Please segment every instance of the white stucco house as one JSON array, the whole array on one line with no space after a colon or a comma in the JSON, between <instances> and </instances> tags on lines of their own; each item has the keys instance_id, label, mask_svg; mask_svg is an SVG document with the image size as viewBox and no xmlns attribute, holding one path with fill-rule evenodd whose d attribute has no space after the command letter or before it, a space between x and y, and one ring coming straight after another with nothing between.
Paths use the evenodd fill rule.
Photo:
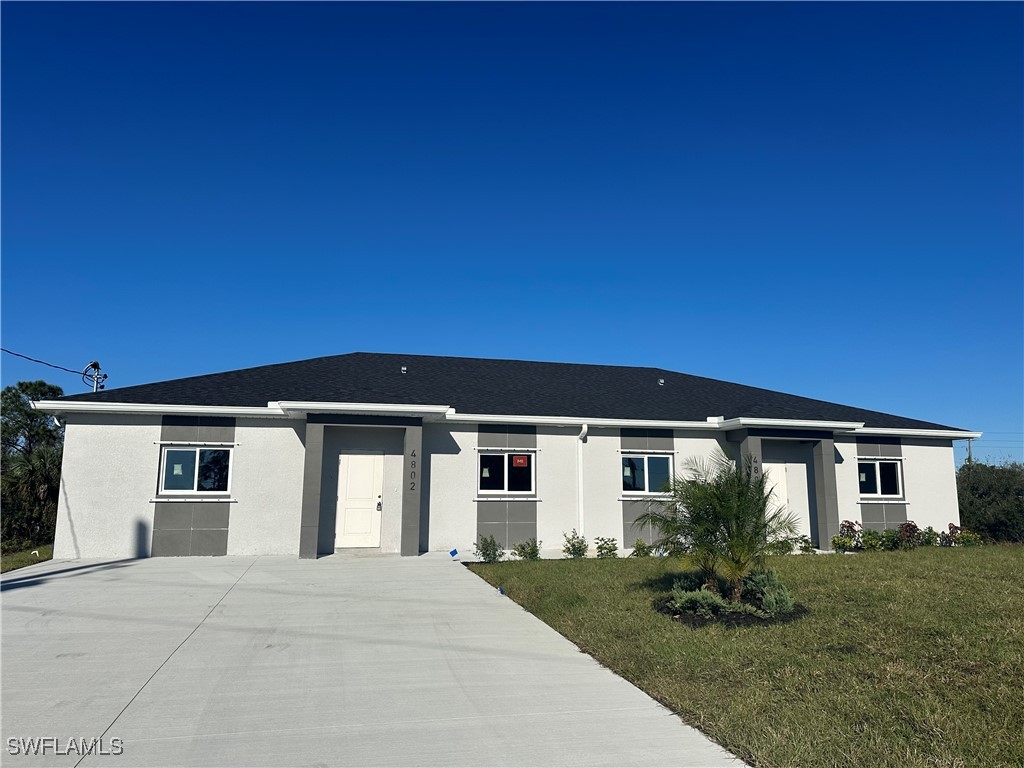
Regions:
<instances>
[{"instance_id":1,"label":"white stucco house","mask_svg":"<svg viewBox=\"0 0 1024 768\"><path fill-rule=\"evenodd\" d=\"M34 407L54 414L67 425L54 556L58 558L272 554L314 558L347 547L413 555L428 551L469 550L480 535L493 535L506 547L535 536L549 548L560 548L564 531L616 538L625 548L653 534L633 522L685 458L721 451L739 460L749 457L769 475L779 500L798 516L801 531L825 549L843 519L859 520L868 528L892 527L909 519L938 529L959 521L952 441L980 436L976 432L661 369L405 355L355 353L174 380L37 402Z\"/></svg>"}]
</instances>

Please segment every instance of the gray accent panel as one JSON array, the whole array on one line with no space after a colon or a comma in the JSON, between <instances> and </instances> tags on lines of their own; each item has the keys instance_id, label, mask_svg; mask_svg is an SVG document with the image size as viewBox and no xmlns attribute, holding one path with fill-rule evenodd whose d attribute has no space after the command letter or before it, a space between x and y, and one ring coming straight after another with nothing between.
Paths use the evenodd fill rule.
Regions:
<instances>
[{"instance_id":1,"label":"gray accent panel","mask_svg":"<svg viewBox=\"0 0 1024 768\"><path fill-rule=\"evenodd\" d=\"M907 522L907 506L904 504L886 504L881 506L885 506L885 522L888 527L895 527L902 523Z\"/></svg>"},{"instance_id":2,"label":"gray accent panel","mask_svg":"<svg viewBox=\"0 0 1024 768\"><path fill-rule=\"evenodd\" d=\"M508 519L508 502L500 501L492 502L477 502L477 519L478 523L498 523L505 524Z\"/></svg>"},{"instance_id":3,"label":"gray accent panel","mask_svg":"<svg viewBox=\"0 0 1024 768\"><path fill-rule=\"evenodd\" d=\"M513 425L508 428L508 447L513 448L537 448L537 441L536 428L522 425Z\"/></svg>"},{"instance_id":4,"label":"gray accent panel","mask_svg":"<svg viewBox=\"0 0 1024 768\"><path fill-rule=\"evenodd\" d=\"M622 501L622 512L623 524L621 546L630 549L638 538L649 544L653 543L655 535L650 525L639 526L635 524L635 520L642 514L646 513L649 507L649 501Z\"/></svg>"},{"instance_id":5,"label":"gray accent panel","mask_svg":"<svg viewBox=\"0 0 1024 768\"><path fill-rule=\"evenodd\" d=\"M536 538L537 532L537 528L536 523L518 523L508 522L507 548L510 549L517 544Z\"/></svg>"},{"instance_id":6,"label":"gray accent panel","mask_svg":"<svg viewBox=\"0 0 1024 768\"><path fill-rule=\"evenodd\" d=\"M422 426L407 426L404 432L404 451L402 503L401 554L406 557L420 554L420 536L421 504L424 479L424 465L422 445Z\"/></svg>"},{"instance_id":7,"label":"gray accent panel","mask_svg":"<svg viewBox=\"0 0 1024 768\"><path fill-rule=\"evenodd\" d=\"M885 512L883 504L860 504L862 523L867 524L869 523L879 525L883 528L885 527Z\"/></svg>"},{"instance_id":8,"label":"gray accent panel","mask_svg":"<svg viewBox=\"0 0 1024 768\"><path fill-rule=\"evenodd\" d=\"M860 440L857 441L857 456L880 456L878 443L870 442L863 442Z\"/></svg>"},{"instance_id":9,"label":"gray accent panel","mask_svg":"<svg viewBox=\"0 0 1024 768\"><path fill-rule=\"evenodd\" d=\"M154 530L153 535L151 555L155 557L186 556L190 555L191 530Z\"/></svg>"},{"instance_id":10,"label":"gray accent panel","mask_svg":"<svg viewBox=\"0 0 1024 768\"><path fill-rule=\"evenodd\" d=\"M155 505L152 556L195 556L226 555L231 504L214 502L159 502Z\"/></svg>"},{"instance_id":11,"label":"gray accent panel","mask_svg":"<svg viewBox=\"0 0 1024 768\"><path fill-rule=\"evenodd\" d=\"M228 529L218 530L192 530L191 535L191 545L190 554L196 556L221 556L226 555L228 534Z\"/></svg>"},{"instance_id":12,"label":"gray accent panel","mask_svg":"<svg viewBox=\"0 0 1024 768\"><path fill-rule=\"evenodd\" d=\"M167 530L190 530L192 526L192 520L193 514L192 510L193 504L189 503L159 503L155 503L154 517L154 531Z\"/></svg>"},{"instance_id":13,"label":"gray accent panel","mask_svg":"<svg viewBox=\"0 0 1024 768\"><path fill-rule=\"evenodd\" d=\"M199 416L163 415L161 422L161 441L188 442L199 442Z\"/></svg>"},{"instance_id":14,"label":"gray accent panel","mask_svg":"<svg viewBox=\"0 0 1024 768\"><path fill-rule=\"evenodd\" d=\"M501 547L503 549L508 549L508 527L507 523L478 523L477 530L477 540L489 536L493 536Z\"/></svg>"},{"instance_id":15,"label":"gray accent panel","mask_svg":"<svg viewBox=\"0 0 1024 768\"><path fill-rule=\"evenodd\" d=\"M861 525L864 530L870 530L881 531L885 530L885 523L865 522Z\"/></svg>"},{"instance_id":16,"label":"gray accent panel","mask_svg":"<svg viewBox=\"0 0 1024 768\"><path fill-rule=\"evenodd\" d=\"M161 440L186 443L205 442L233 442L235 438L236 419L229 417L222 417L179 415L164 415L161 420Z\"/></svg>"},{"instance_id":17,"label":"gray accent panel","mask_svg":"<svg viewBox=\"0 0 1024 768\"><path fill-rule=\"evenodd\" d=\"M323 424L306 424L304 444L305 448L303 477L299 551L300 558L316 558L318 546L324 430Z\"/></svg>"},{"instance_id":18,"label":"gray accent panel","mask_svg":"<svg viewBox=\"0 0 1024 768\"><path fill-rule=\"evenodd\" d=\"M517 523L527 523L534 526L534 531L536 531L537 515L537 502L507 502L507 519L510 525Z\"/></svg>"},{"instance_id":19,"label":"gray accent panel","mask_svg":"<svg viewBox=\"0 0 1024 768\"><path fill-rule=\"evenodd\" d=\"M507 429L504 425L480 424L478 427L478 446L484 448L503 448L508 447L508 436Z\"/></svg>"},{"instance_id":20,"label":"gray accent panel","mask_svg":"<svg viewBox=\"0 0 1024 768\"><path fill-rule=\"evenodd\" d=\"M192 505L193 509L192 524L193 530L204 529L229 529L230 503L197 503Z\"/></svg>"},{"instance_id":21,"label":"gray accent panel","mask_svg":"<svg viewBox=\"0 0 1024 768\"><path fill-rule=\"evenodd\" d=\"M833 439L823 439L814 443L812 452L813 475L817 520L818 548L823 549L830 549L832 536L838 535L840 523L837 484L835 466L835 448Z\"/></svg>"},{"instance_id":22,"label":"gray accent panel","mask_svg":"<svg viewBox=\"0 0 1024 768\"><path fill-rule=\"evenodd\" d=\"M879 455L883 457L902 457L902 446L899 444L879 444Z\"/></svg>"},{"instance_id":23,"label":"gray accent panel","mask_svg":"<svg viewBox=\"0 0 1024 768\"><path fill-rule=\"evenodd\" d=\"M620 433L620 449L625 450L646 450L669 451L674 449L674 431L665 429L653 429L621 428Z\"/></svg>"}]
</instances>

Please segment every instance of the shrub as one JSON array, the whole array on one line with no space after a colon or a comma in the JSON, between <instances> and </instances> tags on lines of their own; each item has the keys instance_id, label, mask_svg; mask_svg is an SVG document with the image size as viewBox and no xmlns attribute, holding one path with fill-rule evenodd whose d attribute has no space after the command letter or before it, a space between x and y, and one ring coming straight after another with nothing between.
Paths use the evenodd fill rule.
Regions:
<instances>
[{"instance_id":1,"label":"shrub","mask_svg":"<svg viewBox=\"0 0 1024 768\"><path fill-rule=\"evenodd\" d=\"M796 544L795 538L782 538L769 544L768 549L768 554L773 555L789 555L794 551Z\"/></svg>"},{"instance_id":2,"label":"shrub","mask_svg":"<svg viewBox=\"0 0 1024 768\"><path fill-rule=\"evenodd\" d=\"M535 538L530 539L516 544L512 549L512 555L526 561L540 560L540 542Z\"/></svg>"},{"instance_id":3,"label":"shrub","mask_svg":"<svg viewBox=\"0 0 1024 768\"><path fill-rule=\"evenodd\" d=\"M777 616L792 613L795 608L795 602L788 590L781 582L774 571L767 570L753 573L745 580L742 597L745 601L760 606L763 612L771 616Z\"/></svg>"},{"instance_id":4,"label":"shrub","mask_svg":"<svg viewBox=\"0 0 1024 768\"><path fill-rule=\"evenodd\" d=\"M919 532L919 545L931 547L938 545L940 534L930 526L929 526Z\"/></svg>"},{"instance_id":5,"label":"shrub","mask_svg":"<svg viewBox=\"0 0 1024 768\"><path fill-rule=\"evenodd\" d=\"M853 521L845 520L840 523L839 537L850 539L852 543L851 549L861 549L861 539L863 530L862 525L859 521Z\"/></svg>"},{"instance_id":6,"label":"shrub","mask_svg":"<svg viewBox=\"0 0 1024 768\"><path fill-rule=\"evenodd\" d=\"M885 529L881 534L882 549L886 551L894 551L900 548L900 537L898 531L895 529Z\"/></svg>"},{"instance_id":7,"label":"shrub","mask_svg":"<svg viewBox=\"0 0 1024 768\"><path fill-rule=\"evenodd\" d=\"M851 551L855 548L855 540L851 537L836 535L831 538L831 545L833 550L837 553L843 553Z\"/></svg>"},{"instance_id":8,"label":"shrub","mask_svg":"<svg viewBox=\"0 0 1024 768\"><path fill-rule=\"evenodd\" d=\"M478 542L474 546L474 554L485 563L496 563L503 559L505 552L493 536L480 537Z\"/></svg>"},{"instance_id":9,"label":"shrub","mask_svg":"<svg viewBox=\"0 0 1024 768\"><path fill-rule=\"evenodd\" d=\"M634 543L633 550L629 556L638 558L645 557L649 557L653 555L654 548L641 539L638 538Z\"/></svg>"},{"instance_id":10,"label":"shrub","mask_svg":"<svg viewBox=\"0 0 1024 768\"><path fill-rule=\"evenodd\" d=\"M866 551L880 551L883 547L883 538L881 532L873 529L865 529L862 533L861 542L862 548Z\"/></svg>"},{"instance_id":11,"label":"shrub","mask_svg":"<svg viewBox=\"0 0 1024 768\"><path fill-rule=\"evenodd\" d=\"M920 530L916 524L912 521L908 521L900 524L897 528L897 534L899 538L899 549L906 550L914 549L919 545L920 535Z\"/></svg>"},{"instance_id":12,"label":"shrub","mask_svg":"<svg viewBox=\"0 0 1024 768\"><path fill-rule=\"evenodd\" d=\"M595 537L597 556L599 558L618 558L618 548L617 539L606 537Z\"/></svg>"},{"instance_id":13,"label":"shrub","mask_svg":"<svg viewBox=\"0 0 1024 768\"><path fill-rule=\"evenodd\" d=\"M1007 461L996 466L977 461L964 462L957 472L957 483L960 513L960 518L966 528L981 535L984 540L1006 542L1024 542L1024 462Z\"/></svg>"},{"instance_id":14,"label":"shrub","mask_svg":"<svg viewBox=\"0 0 1024 768\"><path fill-rule=\"evenodd\" d=\"M807 535L802 535L796 538L795 543L800 553L805 554L812 554L815 552L816 548L813 541Z\"/></svg>"},{"instance_id":15,"label":"shrub","mask_svg":"<svg viewBox=\"0 0 1024 768\"><path fill-rule=\"evenodd\" d=\"M984 543L981 536L966 529L960 529L953 537L955 546L968 547L980 546Z\"/></svg>"},{"instance_id":16,"label":"shrub","mask_svg":"<svg viewBox=\"0 0 1024 768\"><path fill-rule=\"evenodd\" d=\"M562 550L564 555L570 559L580 559L586 557L588 548L587 540L574 529L569 533L563 533L565 541Z\"/></svg>"},{"instance_id":17,"label":"shrub","mask_svg":"<svg viewBox=\"0 0 1024 768\"><path fill-rule=\"evenodd\" d=\"M732 602L718 594L706 589L690 591L673 590L669 605L676 611L693 613L704 618L712 618L726 614L750 615L766 618L767 616L753 606L742 602Z\"/></svg>"}]
</instances>

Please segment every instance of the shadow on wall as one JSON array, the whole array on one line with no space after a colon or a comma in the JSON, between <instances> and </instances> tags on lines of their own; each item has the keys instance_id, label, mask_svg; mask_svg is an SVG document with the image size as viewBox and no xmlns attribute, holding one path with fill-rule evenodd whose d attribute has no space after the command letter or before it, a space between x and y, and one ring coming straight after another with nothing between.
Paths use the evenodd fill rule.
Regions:
<instances>
[{"instance_id":1,"label":"shadow on wall","mask_svg":"<svg viewBox=\"0 0 1024 768\"><path fill-rule=\"evenodd\" d=\"M71 512L71 505L63 473L62 471L60 479L60 492L59 497L63 504L66 512L68 523L68 529L71 537L75 560L81 556Z\"/></svg>"},{"instance_id":2,"label":"shadow on wall","mask_svg":"<svg viewBox=\"0 0 1024 768\"><path fill-rule=\"evenodd\" d=\"M135 558L145 558L150 556L150 548L151 536L148 524L145 520L140 518L136 520L135 533L135 545L134 554Z\"/></svg>"},{"instance_id":3,"label":"shadow on wall","mask_svg":"<svg viewBox=\"0 0 1024 768\"><path fill-rule=\"evenodd\" d=\"M424 436L422 448L423 470L422 476L419 539L419 553L429 552L430 518L430 509L432 466L432 457L439 454L456 455L461 452L459 445L447 430L424 430Z\"/></svg>"}]
</instances>

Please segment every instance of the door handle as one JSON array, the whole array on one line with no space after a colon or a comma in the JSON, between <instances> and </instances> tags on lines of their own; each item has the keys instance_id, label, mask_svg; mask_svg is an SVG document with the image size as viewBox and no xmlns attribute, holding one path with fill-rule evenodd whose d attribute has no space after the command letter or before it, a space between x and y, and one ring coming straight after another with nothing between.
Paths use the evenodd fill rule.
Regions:
<instances>
[{"instance_id":1,"label":"door handle","mask_svg":"<svg viewBox=\"0 0 1024 768\"><path fill-rule=\"evenodd\" d=\"M376 506L376 511L382 511L382 502L379 496L379 499Z\"/></svg>"}]
</instances>

